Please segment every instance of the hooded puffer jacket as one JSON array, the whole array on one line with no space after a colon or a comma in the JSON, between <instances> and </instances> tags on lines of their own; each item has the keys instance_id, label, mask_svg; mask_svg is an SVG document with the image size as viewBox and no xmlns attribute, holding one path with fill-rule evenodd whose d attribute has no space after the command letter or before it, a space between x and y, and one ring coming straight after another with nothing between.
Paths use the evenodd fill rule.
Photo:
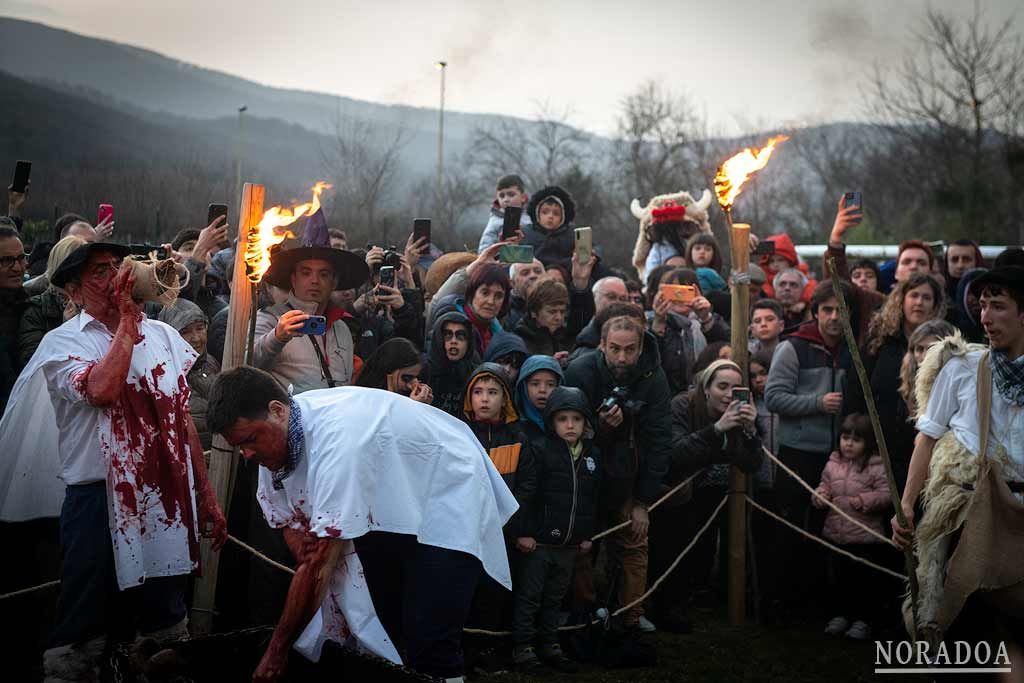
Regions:
<instances>
[{"instance_id":1,"label":"hooded puffer jacket","mask_svg":"<svg viewBox=\"0 0 1024 683\"><path fill-rule=\"evenodd\" d=\"M530 376L541 370L552 372L555 376L557 385L561 385L564 377L560 364L551 357L543 355L535 355L528 357L520 369L515 389L515 405L520 416L520 427L526 436L531 439L542 437L544 433L544 427L543 408L533 405L528 396L528 383Z\"/></svg>"},{"instance_id":2,"label":"hooded puffer jacket","mask_svg":"<svg viewBox=\"0 0 1024 683\"><path fill-rule=\"evenodd\" d=\"M546 267L555 264L570 267L574 246L574 235L572 223L575 217L576 208L574 200L566 190L557 186L548 186L533 194L527 204L526 211L531 221L530 226L523 226L524 238L522 243L533 247L535 257L541 261ZM554 199L563 207L563 223L557 228L550 231L538 224L537 211L540 203Z\"/></svg>"},{"instance_id":3,"label":"hooded puffer jacket","mask_svg":"<svg viewBox=\"0 0 1024 683\"><path fill-rule=\"evenodd\" d=\"M444 323L453 323L462 326L472 343L473 328L465 315L456 311L451 311L440 316L436 320L431 333L430 353L425 380L434 394L433 406L442 410L455 417L461 418L463 414L463 393L467 382L473 370L480 362L474 346L470 343L466 354L460 361L450 361L446 355L443 334Z\"/></svg>"},{"instance_id":4,"label":"hooded puffer jacket","mask_svg":"<svg viewBox=\"0 0 1024 683\"><path fill-rule=\"evenodd\" d=\"M508 487L519 501L520 509L504 527L509 538L517 538L523 517L521 513L525 501L533 495L537 484L533 454L529 442L518 426L518 415L514 406L511 392L504 369L500 365L485 362L475 369L466 385L463 404L463 417L489 456ZM478 420L472 408L471 398L473 386L483 378L494 379L499 382L503 393L502 411L498 420L492 422Z\"/></svg>"},{"instance_id":5,"label":"hooded puffer jacket","mask_svg":"<svg viewBox=\"0 0 1024 683\"><path fill-rule=\"evenodd\" d=\"M517 334L506 332L501 332L492 337L491 342L483 356L483 362L494 362L498 359L511 353L521 353L524 359L530 355L524 341Z\"/></svg>"},{"instance_id":6,"label":"hooded puffer jacket","mask_svg":"<svg viewBox=\"0 0 1024 683\"><path fill-rule=\"evenodd\" d=\"M869 527L881 532L884 516L892 504L882 460L878 455L872 455L866 464L845 458L838 452L833 452L824 469L818 491L849 516ZM880 541L829 508L824 524L823 537L839 544L857 544L876 543ZM859 498L860 510L853 508L853 502ZM816 506L825 507L817 498L812 498Z\"/></svg>"},{"instance_id":7,"label":"hooded puffer jacket","mask_svg":"<svg viewBox=\"0 0 1024 683\"><path fill-rule=\"evenodd\" d=\"M792 240L788 235L784 233L765 237L763 241L775 243L775 254L785 257L791 267L795 267L808 276L808 280L801 297L802 301L809 302L818 281L809 278L809 270L805 263L801 263ZM762 287L762 293L767 298L775 299L775 292L773 286L773 280L777 272L769 268L768 264L771 257L767 255L761 255L759 265L764 271L767 278L766 282Z\"/></svg>"},{"instance_id":8,"label":"hooded puffer jacket","mask_svg":"<svg viewBox=\"0 0 1024 683\"><path fill-rule=\"evenodd\" d=\"M567 410L577 411L583 415L585 422L584 433L592 431L593 419L586 396L581 390L568 387L559 387L551 394L544 412L546 435L533 442L537 476L537 492L528 508L528 521L523 524L530 532L523 535L532 536L538 543L557 545L576 545L592 536L595 530L601 473L599 452L591 440L583 437L583 447L579 456L574 459L567 444L555 433L553 420L556 413Z\"/></svg>"},{"instance_id":9,"label":"hooded puffer jacket","mask_svg":"<svg viewBox=\"0 0 1024 683\"><path fill-rule=\"evenodd\" d=\"M574 347L575 335L563 325L557 332L552 333L546 328L537 325L535 319L527 315L514 327L514 333L521 337L530 353L536 355L552 355L561 351L571 352Z\"/></svg>"}]
</instances>

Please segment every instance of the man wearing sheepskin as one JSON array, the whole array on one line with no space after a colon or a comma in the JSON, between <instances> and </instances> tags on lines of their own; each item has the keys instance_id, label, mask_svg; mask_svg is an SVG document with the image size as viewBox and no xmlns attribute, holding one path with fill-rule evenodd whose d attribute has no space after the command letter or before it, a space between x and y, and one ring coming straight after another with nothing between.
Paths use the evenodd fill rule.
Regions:
<instances>
[{"instance_id":1,"label":"man wearing sheepskin","mask_svg":"<svg viewBox=\"0 0 1024 683\"><path fill-rule=\"evenodd\" d=\"M894 539L904 546L916 541L919 589L917 635L936 646L976 590L988 605L997 605L1000 614L986 614L986 624L1002 615L1013 636L1019 636L1021 596L1024 592L1024 566L1019 559L1024 547L1024 430L1024 267L1010 266L992 270L971 283L972 291L981 301L981 323L991 345L967 345L958 334L932 346L920 368L915 391L918 408L917 436L901 505L909 527L903 528L893 519ZM914 504L923 490L924 513L915 530Z\"/></svg>"}]
</instances>

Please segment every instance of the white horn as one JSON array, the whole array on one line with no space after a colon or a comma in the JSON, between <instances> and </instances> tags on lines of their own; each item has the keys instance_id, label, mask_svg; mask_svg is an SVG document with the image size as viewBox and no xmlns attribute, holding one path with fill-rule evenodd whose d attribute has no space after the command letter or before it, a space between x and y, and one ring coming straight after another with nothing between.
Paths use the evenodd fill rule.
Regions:
<instances>
[{"instance_id":1,"label":"white horn","mask_svg":"<svg viewBox=\"0 0 1024 683\"><path fill-rule=\"evenodd\" d=\"M710 191L708 189L704 189L700 199L695 203L695 208L705 211L707 211L710 206L712 198Z\"/></svg>"},{"instance_id":2,"label":"white horn","mask_svg":"<svg viewBox=\"0 0 1024 683\"><path fill-rule=\"evenodd\" d=\"M645 215L645 210L640 204L638 199L634 198L630 204L630 208L631 212L635 218L639 219L643 219Z\"/></svg>"}]
</instances>

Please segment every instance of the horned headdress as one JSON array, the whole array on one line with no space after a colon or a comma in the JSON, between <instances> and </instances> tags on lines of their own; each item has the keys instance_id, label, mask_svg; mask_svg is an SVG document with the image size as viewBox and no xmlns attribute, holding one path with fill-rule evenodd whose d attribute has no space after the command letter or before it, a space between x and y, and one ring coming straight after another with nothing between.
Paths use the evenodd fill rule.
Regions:
<instances>
[{"instance_id":1,"label":"horned headdress","mask_svg":"<svg viewBox=\"0 0 1024 683\"><path fill-rule=\"evenodd\" d=\"M695 200L688 192L683 191L655 196L649 201L645 207L641 207L639 200L634 197L630 206L632 214L640 221L638 235L633 254L633 263L641 279L646 277L645 262L651 248L651 226L655 224L671 223L692 224L691 235L700 232L711 233L708 211L713 197L709 190L705 189L699 200Z\"/></svg>"}]
</instances>

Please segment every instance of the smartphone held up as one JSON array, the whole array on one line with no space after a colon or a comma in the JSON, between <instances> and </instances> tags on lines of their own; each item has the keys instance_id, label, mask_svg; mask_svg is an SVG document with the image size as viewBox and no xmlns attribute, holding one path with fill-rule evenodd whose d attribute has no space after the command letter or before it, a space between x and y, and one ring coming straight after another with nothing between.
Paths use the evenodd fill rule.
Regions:
<instances>
[{"instance_id":1,"label":"smartphone held up","mask_svg":"<svg viewBox=\"0 0 1024 683\"><path fill-rule=\"evenodd\" d=\"M11 185L11 191L18 193L24 193L27 189L31 172L32 162L20 160L17 161Z\"/></svg>"}]
</instances>

